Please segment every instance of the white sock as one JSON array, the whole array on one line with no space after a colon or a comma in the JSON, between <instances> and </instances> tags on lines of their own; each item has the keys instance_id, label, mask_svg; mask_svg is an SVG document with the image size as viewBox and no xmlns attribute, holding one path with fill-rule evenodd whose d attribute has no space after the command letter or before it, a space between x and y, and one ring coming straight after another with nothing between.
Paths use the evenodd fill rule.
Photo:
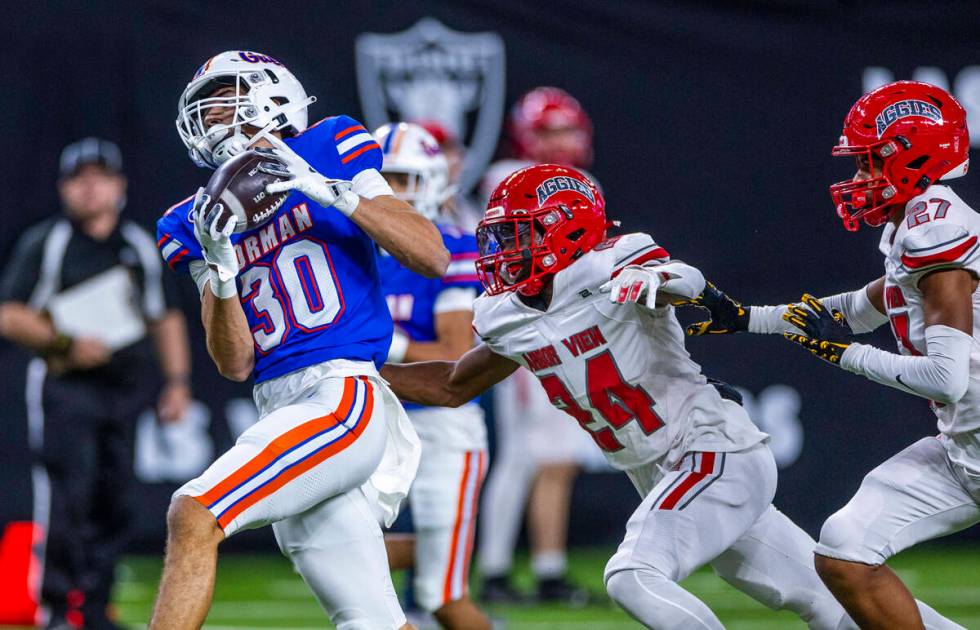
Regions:
<instances>
[{"instance_id":1,"label":"white sock","mask_svg":"<svg viewBox=\"0 0 980 630\"><path fill-rule=\"evenodd\" d=\"M567 558L565 552L556 550L538 553L533 554L531 560L532 570L535 576L539 580L556 579L561 577L565 574L567 567Z\"/></svg>"},{"instance_id":2,"label":"white sock","mask_svg":"<svg viewBox=\"0 0 980 630\"><path fill-rule=\"evenodd\" d=\"M944 617L926 604L918 600L915 600L926 630L966 630L964 627ZM837 630L857 630L857 625L850 618L845 616L838 625Z\"/></svg>"},{"instance_id":3,"label":"white sock","mask_svg":"<svg viewBox=\"0 0 980 630\"><path fill-rule=\"evenodd\" d=\"M509 428L500 423L498 427L498 455L491 468L483 490L479 518L479 562L482 575L496 577L510 574L516 542L525 510L526 499L536 472L537 465L518 443L521 437L504 435Z\"/></svg>"},{"instance_id":4,"label":"white sock","mask_svg":"<svg viewBox=\"0 0 980 630\"><path fill-rule=\"evenodd\" d=\"M689 592L660 574L649 570L634 569L621 571L610 576L606 582L607 592L624 610L648 628L667 630L724 630L724 626L706 605Z\"/></svg>"}]
</instances>

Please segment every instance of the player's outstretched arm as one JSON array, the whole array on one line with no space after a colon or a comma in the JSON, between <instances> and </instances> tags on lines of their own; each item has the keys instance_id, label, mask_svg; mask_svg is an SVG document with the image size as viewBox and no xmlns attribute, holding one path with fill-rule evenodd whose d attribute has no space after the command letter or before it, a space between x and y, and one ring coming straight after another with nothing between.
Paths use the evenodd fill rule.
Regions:
<instances>
[{"instance_id":1,"label":"player's outstretched arm","mask_svg":"<svg viewBox=\"0 0 980 630\"><path fill-rule=\"evenodd\" d=\"M973 312L972 295L977 285L976 278L964 269L945 269L928 274L920 280L919 287L922 292L925 327L926 354L917 356L895 354L864 344L850 342L842 331L840 312L828 311L825 305L809 296L804 296L805 309L793 305L785 318L799 330L785 337L806 348L819 357L872 380L944 404L953 404L964 396L969 386L970 370L970 354L973 344Z\"/></svg>"},{"instance_id":2,"label":"player's outstretched arm","mask_svg":"<svg viewBox=\"0 0 980 630\"><path fill-rule=\"evenodd\" d=\"M458 361L431 361L398 365L388 364L382 368L381 374L390 384L396 395L403 400L433 406L457 407L472 399L513 373L520 365L493 352L483 343L464 354Z\"/></svg>"},{"instance_id":3,"label":"player's outstretched arm","mask_svg":"<svg viewBox=\"0 0 980 630\"><path fill-rule=\"evenodd\" d=\"M380 194L370 199L356 194L353 181L326 178L278 138L268 136L267 141L273 148L255 150L268 153L284 165L284 170L275 172L291 179L267 185L266 191L271 194L292 190L298 190L325 207L333 207L356 223L380 246L411 270L430 278L441 277L448 267L450 256L436 227L407 203L389 194ZM360 177L381 177L377 171L365 171L354 177L355 182Z\"/></svg>"},{"instance_id":4,"label":"player's outstretched arm","mask_svg":"<svg viewBox=\"0 0 980 630\"><path fill-rule=\"evenodd\" d=\"M350 218L359 226L382 248L408 268L427 277L435 278L444 275L450 260L450 255L437 228L405 202L387 194L370 199L362 198Z\"/></svg>"},{"instance_id":5,"label":"player's outstretched arm","mask_svg":"<svg viewBox=\"0 0 980 630\"><path fill-rule=\"evenodd\" d=\"M609 292L610 301L617 304L640 303L651 309L673 303L679 300L688 300L697 298L704 290L706 285L703 275L699 270L678 260L668 262L643 265L630 265L616 271L611 279L600 287L600 291Z\"/></svg>"},{"instance_id":6,"label":"player's outstretched arm","mask_svg":"<svg viewBox=\"0 0 980 630\"><path fill-rule=\"evenodd\" d=\"M458 311L436 312L434 326L437 339L427 342L413 340L396 325L388 358L389 363L403 363L423 361L454 361L459 359L468 351L474 347L474 339L472 323L473 319L472 311L462 310Z\"/></svg>"},{"instance_id":7,"label":"player's outstretched arm","mask_svg":"<svg viewBox=\"0 0 980 630\"><path fill-rule=\"evenodd\" d=\"M763 334L782 334L798 332L783 317L790 305L767 306L763 305L744 306L708 281L702 294L693 299L674 302L675 306L694 306L708 311L709 319L689 325L686 331L688 335L699 336L707 334L729 334L741 332L749 332ZM885 311L883 295L884 276L859 289L819 299L830 311L838 311L842 314L850 329L849 334L871 332L888 321Z\"/></svg>"},{"instance_id":8,"label":"player's outstretched arm","mask_svg":"<svg viewBox=\"0 0 980 630\"><path fill-rule=\"evenodd\" d=\"M673 302L674 306L690 306L699 308L708 312L709 318L690 325L686 328L686 334L690 336L699 336L707 334L731 334L748 330L750 307L743 307L739 302L720 290L710 282L706 282L701 294L691 299L684 299Z\"/></svg>"}]
</instances>

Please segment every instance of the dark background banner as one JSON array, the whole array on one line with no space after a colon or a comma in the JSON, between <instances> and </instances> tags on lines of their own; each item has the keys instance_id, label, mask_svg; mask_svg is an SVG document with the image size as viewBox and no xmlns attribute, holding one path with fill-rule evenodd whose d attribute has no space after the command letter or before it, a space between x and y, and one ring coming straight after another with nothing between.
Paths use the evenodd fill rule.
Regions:
<instances>
[{"instance_id":1,"label":"dark background banner","mask_svg":"<svg viewBox=\"0 0 980 630\"><path fill-rule=\"evenodd\" d=\"M797 298L804 290L821 295L859 287L883 273L875 230L846 233L835 216L826 186L853 173L852 164L829 157L848 106L877 81L915 77L951 88L970 113L977 147L980 136L980 11L977 4L894 3L762 2L744 4L701 2L676 7L643 2L497 0L493 2L204 2L187 0L174 2L30 3L6 11L0 31L0 130L4 138L4 229L0 235L0 261L5 262L15 238L26 226L59 210L54 186L58 154L65 143L95 133L120 143L131 183L127 215L150 227L166 208L191 194L209 175L191 164L174 128L177 98L199 65L218 51L240 48L265 52L285 63L317 98L310 121L339 112L361 117L354 65L354 40L360 32L400 32L428 15L461 32L498 32L506 47L506 103L536 85L558 85L580 98L596 129L594 172L606 190L609 214L629 230L650 231L673 255L698 266L715 283L748 303L778 303ZM783 463L777 504L811 533L855 491L864 472L915 439L935 432L935 421L924 402L824 365L778 338L742 337L690 341L689 348L708 374L738 384L754 395L753 417L773 434ZM195 290L185 281L183 290L194 346L196 396L203 401L189 426L161 438L150 417L142 421L140 466L143 478L163 480L147 485L141 514L144 545L160 545L166 500L178 477L228 446L236 423L247 423L249 388L222 380L210 364L202 343ZM31 506L23 390L24 355L10 345L2 345L0 522L30 518ZM615 542L638 499L623 476L597 475L583 480L577 490L572 543ZM980 205L980 177L971 174L953 184L967 202ZM163 444L186 445L187 460L168 463ZM885 329L874 334L874 343L892 350L895 343ZM585 510L599 498L610 504L608 510Z\"/></svg>"}]
</instances>

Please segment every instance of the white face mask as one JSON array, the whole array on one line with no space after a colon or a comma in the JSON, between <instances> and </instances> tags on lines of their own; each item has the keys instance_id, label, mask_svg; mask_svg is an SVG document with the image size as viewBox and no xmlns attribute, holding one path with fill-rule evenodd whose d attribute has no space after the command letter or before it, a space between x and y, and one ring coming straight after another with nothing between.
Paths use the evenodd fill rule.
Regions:
<instances>
[{"instance_id":1,"label":"white face mask","mask_svg":"<svg viewBox=\"0 0 980 630\"><path fill-rule=\"evenodd\" d=\"M236 129L231 135L219 141L210 151L212 160L219 166L233 157L245 152L252 141L247 135Z\"/></svg>"},{"instance_id":2,"label":"white face mask","mask_svg":"<svg viewBox=\"0 0 980 630\"><path fill-rule=\"evenodd\" d=\"M177 130L193 161L200 166L214 168L243 151L258 138L273 131L289 130L296 134L307 128L307 107L315 101L315 97L307 96L302 86L290 72L278 62L270 58L246 51L226 51L209 60L185 89L178 104ZM207 127L205 120L206 112L213 107L231 108L232 115L228 122ZM211 91L220 86L234 86L234 91L220 96L197 97L204 91ZM246 125L262 130L250 138L244 131Z\"/></svg>"}]
</instances>

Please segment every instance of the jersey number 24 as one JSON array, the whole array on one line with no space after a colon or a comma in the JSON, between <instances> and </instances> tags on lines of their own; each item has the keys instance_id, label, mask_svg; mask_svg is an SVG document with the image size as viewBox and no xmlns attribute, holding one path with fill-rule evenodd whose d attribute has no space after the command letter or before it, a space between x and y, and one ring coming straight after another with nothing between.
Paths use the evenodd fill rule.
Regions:
<instances>
[{"instance_id":1,"label":"jersey number 24","mask_svg":"<svg viewBox=\"0 0 980 630\"><path fill-rule=\"evenodd\" d=\"M625 382L610 352L606 351L586 360L586 385L590 407L596 410L609 425L619 429L634 421L638 422L645 434L649 435L664 426L664 422L655 411L653 398L642 387L631 385ZM602 450L609 452L618 451L625 448L608 426L593 430L588 426L594 419L592 414L579 406L565 385L556 374L548 374L539 378L552 403L576 419Z\"/></svg>"}]
</instances>

